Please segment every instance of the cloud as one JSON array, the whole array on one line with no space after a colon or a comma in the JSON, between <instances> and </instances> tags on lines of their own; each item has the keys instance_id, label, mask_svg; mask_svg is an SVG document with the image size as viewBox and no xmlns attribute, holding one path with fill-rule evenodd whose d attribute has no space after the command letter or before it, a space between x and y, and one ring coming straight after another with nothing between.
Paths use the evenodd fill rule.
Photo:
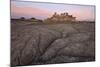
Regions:
<instances>
[{"instance_id":1,"label":"cloud","mask_svg":"<svg viewBox=\"0 0 100 67\"><path fill-rule=\"evenodd\" d=\"M46 17L51 16L51 12L49 10L41 8L35 7L28 7L16 6L16 5L12 3L11 6L11 16L14 17L22 17L20 16L29 17L38 17L36 18L41 17Z\"/></svg>"},{"instance_id":2,"label":"cloud","mask_svg":"<svg viewBox=\"0 0 100 67\"><path fill-rule=\"evenodd\" d=\"M44 19L48 17L52 16L53 13L56 12L58 13L67 12L71 15L74 15L72 16L76 17L77 20L94 20L95 18L94 7L92 6L82 6L68 5L64 6L64 5L58 7L56 4L55 6L49 5L50 6L46 5L37 5L39 4L35 5L31 4L33 6L22 5L21 3L20 7L18 2L17 4L12 2L11 5L11 14L12 18L18 18L23 17L27 18L34 17L40 19ZM28 5L30 5L29 2Z\"/></svg>"}]
</instances>

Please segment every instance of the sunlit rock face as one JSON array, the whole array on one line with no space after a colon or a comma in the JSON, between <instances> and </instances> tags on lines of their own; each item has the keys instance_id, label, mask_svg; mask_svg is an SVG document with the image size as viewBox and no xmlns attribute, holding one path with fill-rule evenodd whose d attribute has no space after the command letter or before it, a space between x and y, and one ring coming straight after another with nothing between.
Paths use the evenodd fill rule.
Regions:
<instances>
[{"instance_id":1,"label":"sunlit rock face","mask_svg":"<svg viewBox=\"0 0 100 67\"><path fill-rule=\"evenodd\" d=\"M57 14L56 12L52 15L53 16L45 20L46 21L59 22L64 22L68 21L66 22L71 21L75 21L76 19L76 17L72 17L74 16L68 14L67 12L59 14Z\"/></svg>"},{"instance_id":2,"label":"sunlit rock face","mask_svg":"<svg viewBox=\"0 0 100 67\"><path fill-rule=\"evenodd\" d=\"M11 65L14 66L28 65L45 64L63 63L75 62L86 61L94 61L95 59L95 28L94 30L95 26L94 23L76 23L72 24L74 23L69 23L67 24L54 24L48 25L50 24L37 25L31 24L33 25L27 25L23 24L19 25L14 24L12 25L11 34ZM13 22L17 23L14 21L13 21Z\"/></svg>"}]
</instances>

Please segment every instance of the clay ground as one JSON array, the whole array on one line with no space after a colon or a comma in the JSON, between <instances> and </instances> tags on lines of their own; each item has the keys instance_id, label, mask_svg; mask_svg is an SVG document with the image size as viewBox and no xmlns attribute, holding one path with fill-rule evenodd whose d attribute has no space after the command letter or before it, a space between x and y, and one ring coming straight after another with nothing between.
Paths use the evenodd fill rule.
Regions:
<instances>
[{"instance_id":1,"label":"clay ground","mask_svg":"<svg viewBox=\"0 0 100 67\"><path fill-rule=\"evenodd\" d=\"M11 65L14 66L29 65L46 64L64 63L76 62L80 62L95 61L95 23L91 22L93 23L82 22L78 23L72 23L68 22L64 23L50 24L31 24L27 21L13 21L15 20L11 21ZM29 24L27 24L28 22Z\"/></svg>"}]
</instances>

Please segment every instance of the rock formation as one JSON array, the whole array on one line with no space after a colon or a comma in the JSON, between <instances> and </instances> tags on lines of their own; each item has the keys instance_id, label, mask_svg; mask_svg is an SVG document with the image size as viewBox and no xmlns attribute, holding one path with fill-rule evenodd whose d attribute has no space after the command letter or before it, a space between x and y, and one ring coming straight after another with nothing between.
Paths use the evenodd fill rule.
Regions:
<instances>
[{"instance_id":1,"label":"rock formation","mask_svg":"<svg viewBox=\"0 0 100 67\"><path fill-rule=\"evenodd\" d=\"M46 25L22 25L12 26L11 37L11 65L14 66L28 65L45 64L49 64L69 62L73 62L88 61L94 61L95 59L95 37L94 33L95 27L94 23L80 23L76 24L64 24Z\"/></svg>"},{"instance_id":2,"label":"rock formation","mask_svg":"<svg viewBox=\"0 0 100 67\"><path fill-rule=\"evenodd\" d=\"M52 15L53 16L45 20L49 21L60 22L73 21L77 20L76 19L76 17L72 17L74 16L68 14L67 12L65 13L57 14L56 12Z\"/></svg>"}]
</instances>

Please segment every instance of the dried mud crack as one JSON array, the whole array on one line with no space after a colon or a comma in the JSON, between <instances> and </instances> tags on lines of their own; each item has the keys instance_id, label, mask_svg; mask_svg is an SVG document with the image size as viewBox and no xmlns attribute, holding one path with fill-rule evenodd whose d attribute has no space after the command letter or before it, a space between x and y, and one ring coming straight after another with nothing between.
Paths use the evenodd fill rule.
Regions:
<instances>
[{"instance_id":1,"label":"dried mud crack","mask_svg":"<svg viewBox=\"0 0 100 67\"><path fill-rule=\"evenodd\" d=\"M76 24L61 24L43 25L16 25L12 24L11 39L11 65L14 66L32 65L42 64L46 64L63 63L76 62L93 61L95 60L95 28L94 23L78 23Z\"/></svg>"}]
</instances>

